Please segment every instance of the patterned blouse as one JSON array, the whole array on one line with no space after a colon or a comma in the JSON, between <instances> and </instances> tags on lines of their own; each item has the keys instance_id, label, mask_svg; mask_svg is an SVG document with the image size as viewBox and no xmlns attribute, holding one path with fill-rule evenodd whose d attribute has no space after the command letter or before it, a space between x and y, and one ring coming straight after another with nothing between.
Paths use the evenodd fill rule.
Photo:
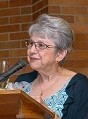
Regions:
<instances>
[{"instance_id":1,"label":"patterned blouse","mask_svg":"<svg viewBox=\"0 0 88 119\"><path fill-rule=\"evenodd\" d=\"M54 112L60 117L64 116L63 115L62 111L63 107L63 105L67 99L68 97L68 95L67 95L65 90L67 86L68 83L61 88L61 89L51 96L44 100L43 100L46 105ZM9 83L7 87L10 89L14 89L14 88L22 90L29 95L30 95L30 93L31 83L30 83L23 81L22 82L18 83L20 82L10 83Z\"/></svg>"}]
</instances>

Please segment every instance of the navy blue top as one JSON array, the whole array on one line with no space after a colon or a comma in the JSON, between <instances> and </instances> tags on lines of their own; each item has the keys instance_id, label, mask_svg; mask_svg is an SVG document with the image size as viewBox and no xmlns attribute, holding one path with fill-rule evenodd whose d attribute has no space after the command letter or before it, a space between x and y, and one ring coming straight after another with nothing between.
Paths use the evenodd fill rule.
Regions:
<instances>
[{"instance_id":1,"label":"navy blue top","mask_svg":"<svg viewBox=\"0 0 88 119\"><path fill-rule=\"evenodd\" d=\"M32 71L32 72L19 75L15 81L16 82L18 82L25 81L29 83L35 80L36 77L37 79L38 72L36 71Z\"/></svg>"},{"instance_id":2,"label":"navy blue top","mask_svg":"<svg viewBox=\"0 0 88 119\"><path fill-rule=\"evenodd\" d=\"M63 115L62 119L88 119L88 80L86 76L82 74L78 73L70 80L70 81L67 86L66 88L66 92L68 96L67 100L65 101L63 111L62 109ZM18 82L25 81L30 83L31 82L37 77L38 73L37 71L34 71L29 73L23 74L22 74L19 76L18 77L16 80L16 82Z\"/></svg>"}]
</instances>

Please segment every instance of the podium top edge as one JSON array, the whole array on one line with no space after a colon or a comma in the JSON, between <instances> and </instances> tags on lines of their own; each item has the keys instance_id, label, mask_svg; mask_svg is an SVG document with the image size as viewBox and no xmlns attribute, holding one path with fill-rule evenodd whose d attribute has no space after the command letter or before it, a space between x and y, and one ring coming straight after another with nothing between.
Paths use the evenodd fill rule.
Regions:
<instances>
[{"instance_id":1,"label":"podium top edge","mask_svg":"<svg viewBox=\"0 0 88 119\"><path fill-rule=\"evenodd\" d=\"M0 89L0 94L18 94L24 92L21 90L12 90Z\"/></svg>"}]
</instances>

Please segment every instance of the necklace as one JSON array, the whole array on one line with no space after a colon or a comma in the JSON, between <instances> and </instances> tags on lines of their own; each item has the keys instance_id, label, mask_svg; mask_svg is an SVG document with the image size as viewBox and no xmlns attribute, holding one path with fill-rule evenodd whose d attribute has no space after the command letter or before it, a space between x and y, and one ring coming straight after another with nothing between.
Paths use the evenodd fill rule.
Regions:
<instances>
[{"instance_id":1,"label":"necklace","mask_svg":"<svg viewBox=\"0 0 88 119\"><path fill-rule=\"evenodd\" d=\"M40 81L40 77L39 79L39 84L41 92L40 95L40 99L43 95L43 91L41 87Z\"/></svg>"},{"instance_id":2,"label":"necklace","mask_svg":"<svg viewBox=\"0 0 88 119\"><path fill-rule=\"evenodd\" d=\"M39 77L39 81L40 91L41 89L40 97L42 97L44 92L45 91L53 86L53 84L55 84L58 79L57 77L56 80L49 86L43 90L41 86L40 79Z\"/></svg>"},{"instance_id":3,"label":"necklace","mask_svg":"<svg viewBox=\"0 0 88 119\"><path fill-rule=\"evenodd\" d=\"M62 67L59 67L57 72L53 73L51 73L53 74L48 77L53 76L55 76L51 78L54 79L55 78L54 82L50 85L44 89L43 90L40 82L41 82L41 77L39 75L39 86L41 91L40 96L40 98L42 98L44 91L45 91L51 88L52 86L53 88L53 83L54 85L59 78L60 78L62 71ZM53 80L50 79L52 83ZM60 81L60 80L59 79L59 81Z\"/></svg>"}]
</instances>

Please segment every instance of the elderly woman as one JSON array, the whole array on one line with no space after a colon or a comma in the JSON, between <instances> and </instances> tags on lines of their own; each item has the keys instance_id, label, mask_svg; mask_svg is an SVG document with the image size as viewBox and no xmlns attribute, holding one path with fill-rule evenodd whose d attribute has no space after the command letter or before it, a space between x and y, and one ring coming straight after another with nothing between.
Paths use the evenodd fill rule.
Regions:
<instances>
[{"instance_id":1,"label":"elderly woman","mask_svg":"<svg viewBox=\"0 0 88 119\"><path fill-rule=\"evenodd\" d=\"M72 49L73 33L70 26L66 21L61 18L56 17L47 15L48 14L42 14L38 19L29 29L29 32L30 38L27 43L28 50L27 51L27 58L31 68L35 71L32 71L32 72L20 75L17 79L15 83L15 87L19 87L36 100L41 103L43 102L49 108L58 115L58 117L62 118L63 119L88 119L88 81L86 76L82 74L74 72L64 68L63 65L65 59Z\"/></svg>"}]
</instances>

